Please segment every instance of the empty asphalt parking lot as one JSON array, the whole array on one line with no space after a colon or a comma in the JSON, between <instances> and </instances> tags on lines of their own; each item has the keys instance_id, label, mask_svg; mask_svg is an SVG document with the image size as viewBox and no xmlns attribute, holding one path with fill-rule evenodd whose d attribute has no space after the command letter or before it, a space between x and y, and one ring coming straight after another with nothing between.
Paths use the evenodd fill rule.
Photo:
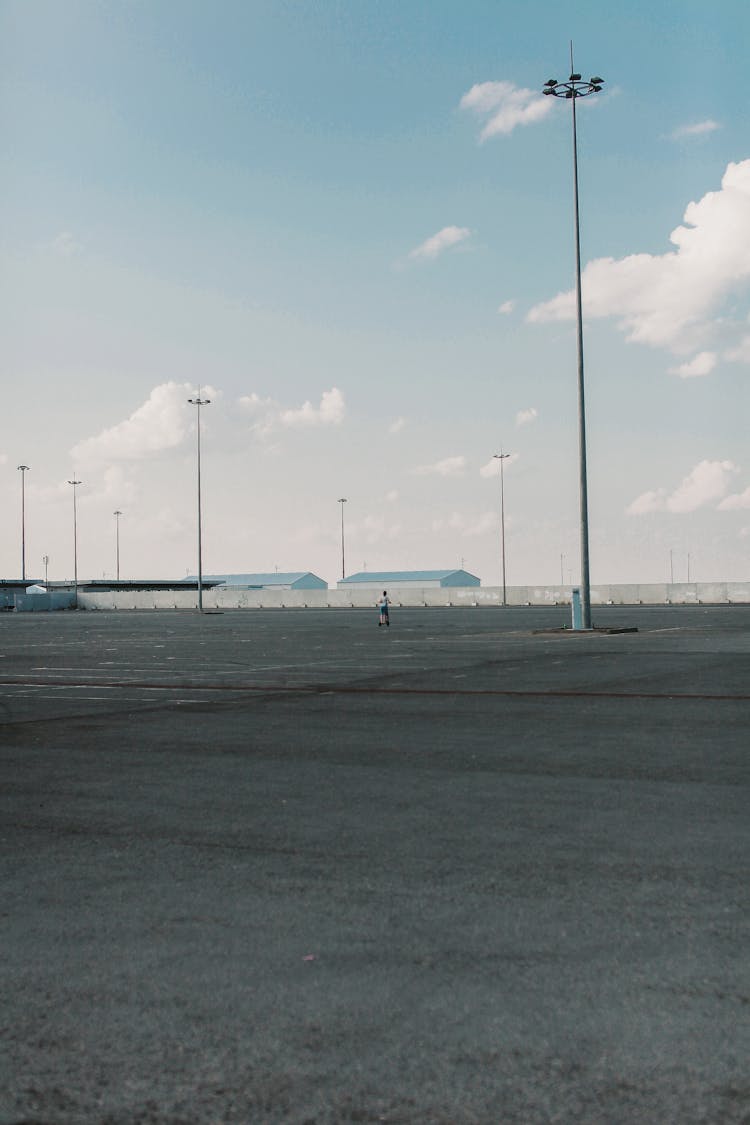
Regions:
<instances>
[{"instance_id":1,"label":"empty asphalt parking lot","mask_svg":"<svg viewBox=\"0 0 750 1125\"><path fill-rule=\"evenodd\" d=\"M564 608L393 610L391 629L377 628L375 610L0 614L0 737L2 741L2 910L0 1123L80 1123L393 1123L737 1123L750 1121L749 836L750 832L750 606L598 609L595 623L639 627L636 633L573 635L551 631L569 621Z\"/></svg>"}]
</instances>

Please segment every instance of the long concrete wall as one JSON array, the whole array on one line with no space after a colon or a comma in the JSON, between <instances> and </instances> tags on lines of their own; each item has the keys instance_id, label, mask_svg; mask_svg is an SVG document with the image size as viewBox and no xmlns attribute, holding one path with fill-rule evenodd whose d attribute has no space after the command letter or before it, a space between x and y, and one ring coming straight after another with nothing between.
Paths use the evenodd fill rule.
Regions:
<instances>
[{"instance_id":1,"label":"long concrete wall","mask_svg":"<svg viewBox=\"0 0 750 1125\"><path fill-rule=\"evenodd\" d=\"M746 583L705 583L606 585L591 587L592 606L640 604L717 604L750 603L750 581ZM268 591L217 588L203 592L204 609L321 608L376 607L376 598L371 590L342 590ZM196 609L196 591L150 591L79 593L79 608L89 610ZM486 606L502 606L502 589L498 587L471 587L444 589L395 587L388 591L392 604L397 607ZM556 586L507 587L507 603L512 606L570 604L570 587Z\"/></svg>"}]
</instances>

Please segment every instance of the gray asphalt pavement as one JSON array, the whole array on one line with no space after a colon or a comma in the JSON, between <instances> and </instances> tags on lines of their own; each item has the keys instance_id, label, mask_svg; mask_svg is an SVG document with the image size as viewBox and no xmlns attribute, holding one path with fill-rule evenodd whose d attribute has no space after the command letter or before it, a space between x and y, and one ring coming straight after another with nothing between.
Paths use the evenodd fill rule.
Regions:
<instances>
[{"instance_id":1,"label":"gray asphalt pavement","mask_svg":"<svg viewBox=\"0 0 750 1125\"><path fill-rule=\"evenodd\" d=\"M506 1123L747 1123L750 1119L750 800L750 606L601 608L593 613L598 626L638 626L637 633L571 635L557 631L570 620L564 608L392 610L390 629L378 628L375 610L0 614L0 761L2 788L2 913L0 1122L4 1125L278 1123L325 1125L364 1122L500 1125Z\"/></svg>"}]
</instances>

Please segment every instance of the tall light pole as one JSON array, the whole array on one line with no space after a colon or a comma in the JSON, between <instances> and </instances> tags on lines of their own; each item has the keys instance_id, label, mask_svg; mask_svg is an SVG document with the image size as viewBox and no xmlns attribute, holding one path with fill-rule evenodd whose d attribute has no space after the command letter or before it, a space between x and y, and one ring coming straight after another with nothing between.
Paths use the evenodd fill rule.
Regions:
<instances>
[{"instance_id":1,"label":"tall light pole","mask_svg":"<svg viewBox=\"0 0 750 1125\"><path fill-rule=\"evenodd\" d=\"M342 580L345 580L345 548L344 525L344 505L347 501L347 498L339 498L338 502L341 506L341 547L342 569Z\"/></svg>"},{"instance_id":2,"label":"tall light pole","mask_svg":"<svg viewBox=\"0 0 750 1125\"><path fill-rule=\"evenodd\" d=\"M187 402L197 406L197 505L198 527L198 608L199 612L203 613L202 552L202 525L201 502L201 428L200 415L201 407L208 405L211 400L201 399L199 386L197 398L188 398Z\"/></svg>"},{"instance_id":3,"label":"tall light pole","mask_svg":"<svg viewBox=\"0 0 750 1125\"><path fill-rule=\"evenodd\" d=\"M29 465L22 464L17 467L21 474L21 525L22 535L21 539L22 553L22 581L26 579L25 564L25 474L29 469Z\"/></svg>"},{"instance_id":4,"label":"tall light pole","mask_svg":"<svg viewBox=\"0 0 750 1125\"><path fill-rule=\"evenodd\" d=\"M78 609L78 591L77 568L77 498L76 489L82 482L77 480L75 478L67 482L73 486L73 533L74 555L74 607Z\"/></svg>"},{"instance_id":5,"label":"tall light pole","mask_svg":"<svg viewBox=\"0 0 750 1125\"><path fill-rule=\"evenodd\" d=\"M42 559L45 570L45 586L49 585L48 584L48 572L49 556L45 554Z\"/></svg>"},{"instance_id":6,"label":"tall light pole","mask_svg":"<svg viewBox=\"0 0 750 1125\"><path fill-rule=\"evenodd\" d=\"M119 520L122 514L121 510L115 510L113 514L114 514L116 525L116 579L119 583L120 577L120 556L119 533Z\"/></svg>"},{"instance_id":7,"label":"tall light pole","mask_svg":"<svg viewBox=\"0 0 750 1125\"><path fill-rule=\"evenodd\" d=\"M511 456L509 453L501 452L492 456L499 461L501 489L501 549L502 571L502 590L503 588L502 603L503 607L507 605L506 592L506 569L505 536L504 499L504 467L503 462Z\"/></svg>"},{"instance_id":8,"label":"tall light pole","mask_svg":"<svg viewBox=\"0 0 750 1125\"><path fill-rule=\"evenodd\" d=\"M591 630L591 613L588 520L586 450L582 307L577 140L576 115L576 99L601 91L603 79L597 76L585 81L573 68L573 51L571 42L571 73L569 79L559 82L555 79L549 79L544 85L543 94L571 100L573 150L576 288L579 449L580 501L581 575L581 629Z\"/></svg>"}]
</instances>

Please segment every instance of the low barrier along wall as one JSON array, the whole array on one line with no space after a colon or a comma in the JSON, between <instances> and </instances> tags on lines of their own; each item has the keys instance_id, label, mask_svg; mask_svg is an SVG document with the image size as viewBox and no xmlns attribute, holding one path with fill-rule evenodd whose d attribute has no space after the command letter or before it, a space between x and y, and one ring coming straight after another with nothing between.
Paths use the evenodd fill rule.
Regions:
<instances>
[{"instance_id":1,"label":"low barrier along wall","mask_svg":"<svg viewBox=\"0 0 750 1125\"><path fill-rule=\"evenodd\" d=\"M600 585L591 588L592 606L614 605L717 604L750 603L750 583L707 583ZM324 608L374 608L377 603L376 592L372 590L342 589L297 591L251 590L218 587L203 592L203 609ZM79 609L90 610L196 609L198 595L194 590L79 592ZM502 591L501 587L419 588L393 586L387 591L394 607L502 606ZM570 605L572 587L554 586L507 587L506 600L510 606L535 605L539 606Z\"/></svg>"}]
</instances>

